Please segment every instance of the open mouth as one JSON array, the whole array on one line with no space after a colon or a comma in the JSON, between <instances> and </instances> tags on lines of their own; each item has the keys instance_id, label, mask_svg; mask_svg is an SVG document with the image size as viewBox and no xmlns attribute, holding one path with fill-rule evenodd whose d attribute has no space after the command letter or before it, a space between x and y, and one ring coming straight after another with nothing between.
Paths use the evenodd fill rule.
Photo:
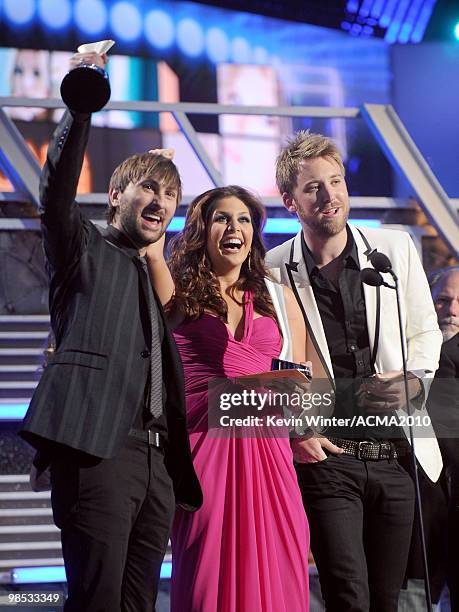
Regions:
<instances>
[{"instance_id":1,"label":"open mouth","mask_svg":"<svg viewBox=\"0 0 459 612\"><path fill-rule=\"evenodd\" d=\"M231 238L225 240L220 243L220 248L223 253L235 253L239 252L243 244L241 240L237 238Z\"/></svg>"},{"instance_id":2,"label":"open mouth","mask_svg":"<svg viewBox=\"0 0 459 612\"><path fill-rule=\"evenodd\" d=\"M144 211L141 216L144 224L151 229L156 229L162 226L162 218L159 214L147 211Z\"/></svg>"},{"instance_id":3,"label":"open mouth","mask_svg":"<svg viewBox=\"0 0 459 612\"><path fill-rule=\"evenodd\" d=\"M326 210L322 210L321 213L323 216L328 217L332 217L338 214L340 207L334 207L336 208L331 208Z\"/></svg>"}]
</instances>

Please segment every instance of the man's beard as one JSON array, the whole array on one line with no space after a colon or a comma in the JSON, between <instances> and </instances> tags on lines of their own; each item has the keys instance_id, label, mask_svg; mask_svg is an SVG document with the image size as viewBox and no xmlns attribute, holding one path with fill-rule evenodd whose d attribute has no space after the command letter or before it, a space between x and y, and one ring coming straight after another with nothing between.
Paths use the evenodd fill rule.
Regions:
<instances>
[{"instance_id":1,"label":"man's beard","mask_svg":"<svg viewBox=\"0 0 459 612\"><path fill-rule=\"evenodd\" d=\"M334 236L340 233L345 227L348 219L349 211L345 211L342 217L335 219L331 218L329 219L322 217L321 219L308 217L303 217L301 210L298 210L298 214L300 221L315 233L325 238Z\"/></svg>"},{"instance_id":2,"label":"man's beard","mask_svg":"<svg viewBox=\"0 0 459 612\"><path fill-rule=\"evenodd\" d=\"M155 234L154 239L143 232L138 223L138 220L135 211L128 208L122 212L121 220L121 224L123 228L123 231L131 241L137 248L144 248L159 240L164 233L166 229L160 229L162 230Z\"/></svg>"},{"instance_id":3,"label":"man's beard","mask_svg":"<svg viewBox=\"0 0 459 612\"><path fill-rule=\"evenodd\" d=\"M459 331L459 317L447 317L438 322L443 335L443 341L445 342L455 336Z\"/></svg>"}]
</instances>

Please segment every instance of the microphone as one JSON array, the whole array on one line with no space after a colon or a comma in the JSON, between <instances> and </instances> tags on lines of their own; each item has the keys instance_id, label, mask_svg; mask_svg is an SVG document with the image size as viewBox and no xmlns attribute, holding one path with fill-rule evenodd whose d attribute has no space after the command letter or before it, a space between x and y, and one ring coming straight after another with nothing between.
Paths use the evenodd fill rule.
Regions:
<instances>
[{"instance_id":1,"label":"microphone","mask_svg":"<svg viewBox=\"0 0 459 612\"><path fill-rule=\"evenodd\" d=\"M392 264L389 258L383 253L379 253L378 251L374 251L367 256L373 268L379 272L385 273L387 272L391 275L394 280L398 280L392 268Z\"/></svg>"},{"instance_id":2,"label":"microphone","mask_svg":"<svg viewBox=\"0 0 459 612\"><path fill-rule=\"evenodd\" d=\"M393 289L395 288L384 281L384 280L379 272L373 268L365 268L360 271L360 278L363 283L372 286L376 287L383 286Z\"/></svg>"},{"instance_id":3,"label":"microphone","mask_svg":"<svg viewBox=\"0 0 459 612\"><path fill-rule=\"evenodd\" d=\"M378 271L373 268L365 268L360 271L360 277L362 282L368 285L376 287L380 286L384 283L383 279Z\"/></svg>"}]
</instances>

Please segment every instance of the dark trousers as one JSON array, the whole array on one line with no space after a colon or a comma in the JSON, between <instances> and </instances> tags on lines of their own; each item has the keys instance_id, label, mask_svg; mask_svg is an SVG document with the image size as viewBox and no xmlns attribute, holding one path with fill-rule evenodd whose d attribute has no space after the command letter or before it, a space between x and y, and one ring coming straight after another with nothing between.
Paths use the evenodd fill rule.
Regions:
<instances>
[{"instance_id":1,"label":"dark trousers","mask_svg":"<svg viewBox=\"0 0 459 612\"><path fill-rule=\"evenodd\" d=\"M427 554L427 558L430 581L431 598L433 603L438 603L445 582L447 562L448 539L447 528L447 499L446 484L443 472L438 481L434 483L425 475L422 469L418 469L418 474L422 506L423 523ZM416 511L415 516L406 573L406 579L424 579L424 570L419 521L418 513ZM414 480L412 460L411 455L401 458L400 463Z\"/></svg>"},{"instance_id":2,"label":"dark trousers","mask_svg":"<svg viewBox=\"0 0 459 612\"><path fill-rule=\"evenodd\" d=\"M447 581L450 593L451 607L451 612L459 612L459 532L459 506L454 505L451 503L449 511L448 524L448 533L449 537L448 546L448 556Z\"/></svg>"},{"instance_id":3,"label":"dark trousers","mask_svg":"<svg viewBox=\"0 0 459 612\"><path fill-rule=\"evenodd\" d=\"M62 546L68 584L68 598L65 605L66 612L153 612L155 603L161 567L168 541L174 508L174 499L172 483L164 465L163 451L131 438L115 458L99 460L69 452L58 457L51 463L52 502L54 519L61 532Z\"/></svg>"},{"instance_id":4,"label":"dark trousers","mask_svg":"<svg viewBox=\"0 0 459 612\"><path fill-rule=\"evenodd\" d=\"M349 456L330 456L322 462L296 465L299 483L310 527L312 551L316 562L327 612L396 612L399 592L403 582L411 536L414 507L414 488L410 477L396 460L365 462Z\"/></svg>"}]
</instances>

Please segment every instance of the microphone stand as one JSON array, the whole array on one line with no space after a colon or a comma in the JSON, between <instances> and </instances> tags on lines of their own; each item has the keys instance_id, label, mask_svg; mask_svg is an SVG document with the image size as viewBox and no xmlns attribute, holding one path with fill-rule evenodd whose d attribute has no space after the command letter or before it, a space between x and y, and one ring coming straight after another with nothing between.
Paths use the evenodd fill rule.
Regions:
<instances>
[{"instance_id":1,"label":"microphone stand","mask_svg":"<svg viewBox=\"0 0 459 612\"><path fill-rule=\"evenodd\" d=\"M415 441L411 419L408 418L408 423L409 437L412 454L412 461L414 474L415 496L416 509L418 514L424 575L425 597L428 612L432 611L432 604L429 575L424 525L422 510L422 504L417 462L415 452ZM398 278L391 268L388 272L392 277L394 282L394 286L388 285L396 291L396 296L398 317L399 331L401 343L401 347L403 368L403 375L405 395L408 417L412 415L412 411L410 402L408 384L407 360L402 321L401 307Z\"/></svg>"},{"instance_id":2,"label":"microphone stand","mask_svg":"<svg viewBox=\"0 0 459 612\"><path fill-rule=\"evenodd\" d=\"M403 368L404 391L408 417L412 415L408 385L407 359L404 338L404 332L402 322L401 306L398 282L398 279L392 268L390 261L384 254L373 251L368 257L374 267L361 269L361 278L364 283L376 287L382 285L391 289L395 289L396 293L397 309ZM408 419L409 440L411 445L415 492L415 497L416 509L418 514L424 575L425 595L426 603L428 612L432 611L432 605L425 535L424 524L422 512L422 504L417 463L415 452L415 441L411 419ZM379 272L390 273L394 282L394 286L386 283Z\"/></svg>"}]
</instances>

